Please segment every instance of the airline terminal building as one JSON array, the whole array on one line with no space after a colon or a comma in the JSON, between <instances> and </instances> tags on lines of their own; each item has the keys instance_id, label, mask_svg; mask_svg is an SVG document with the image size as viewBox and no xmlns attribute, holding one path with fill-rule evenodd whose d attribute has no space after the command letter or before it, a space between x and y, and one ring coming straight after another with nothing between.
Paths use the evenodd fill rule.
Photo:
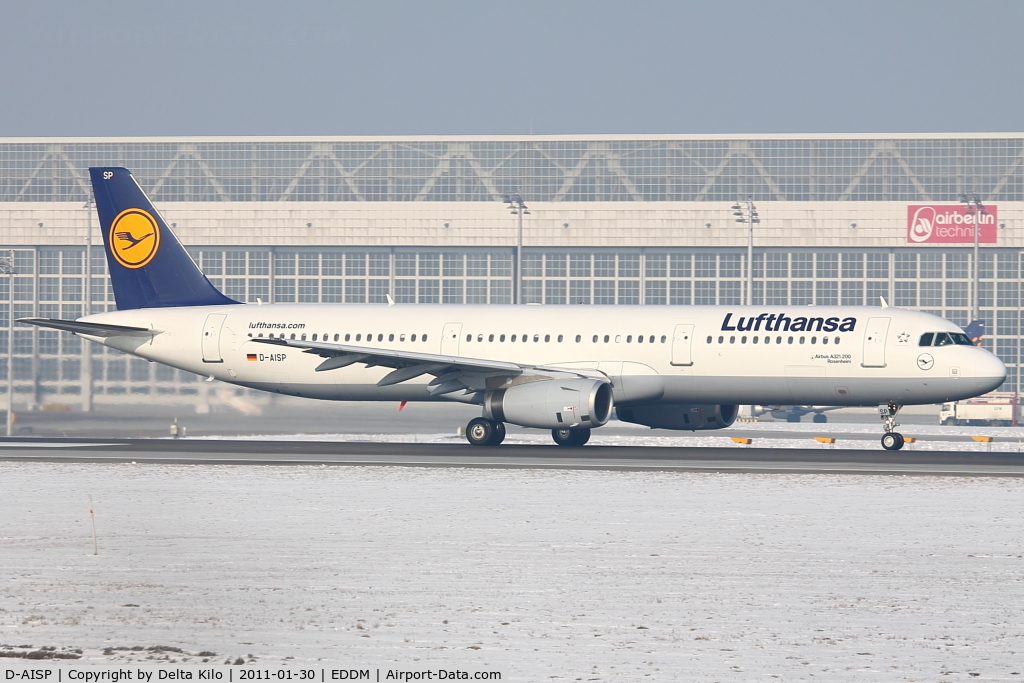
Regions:
<instances>
[{"instance_id":1,"label":"airline terminal building","mask_svg":"<svg viewBox=\"0 0 1024 683\"><path fill-rule=\"evenodd\" d=\"M186 373L117 354L64 333L11 324L11 316L69 318L114 308L86 169L93 165L129 167L210 279L230 297L248 302L384 303L389 292L398 303L511 303L514 299L519 220L502 200L517 191L528 208L522 217L522 292L524 304L738 305L746 300L749 223L737 222L732 205L751 200L760 220L753 224L752 301L759 305L878 305L881 296L893 305L932 312L964 326L970 319L977 267L979 315L987 324L985 344L1008 364L1007 392L1018 390L1022 252L1024 248L1024 133L1005 134L340 137L0 138L0 258L13 254L14 275L0 277L0 393L6 393L8 372L13 372L15 410L58 404L87 408L96 403L193 402L199 411L234 394ZM981 203L980 259L974 262L973 215L960 200L965 197Z\"/></svg>"}]
</instances>

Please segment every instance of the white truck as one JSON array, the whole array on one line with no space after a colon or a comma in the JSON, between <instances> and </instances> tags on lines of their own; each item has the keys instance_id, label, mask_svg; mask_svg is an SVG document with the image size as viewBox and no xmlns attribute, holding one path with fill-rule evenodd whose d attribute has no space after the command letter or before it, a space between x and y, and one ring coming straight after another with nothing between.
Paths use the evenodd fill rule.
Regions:
<instances>
[{"instance_id":1,"label":"white truck","mask_svg":"<svg viewBox=\"0 0 1024 683\"><path fill-rule=\"evenodd\" d=\"M1015 411L1019 410L1018 406L1019 402L1016 393L992 393L962 401L943 403L938 417L941 425L1003 426L1009 426L1021 423L1015 419Z\"/></svg>"}]
</instances>

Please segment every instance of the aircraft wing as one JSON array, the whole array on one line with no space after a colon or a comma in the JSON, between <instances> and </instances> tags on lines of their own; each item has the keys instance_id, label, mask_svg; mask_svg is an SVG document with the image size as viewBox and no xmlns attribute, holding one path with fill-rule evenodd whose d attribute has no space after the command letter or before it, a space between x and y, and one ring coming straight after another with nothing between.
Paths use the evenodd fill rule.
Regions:
<instances>
[{"instance_id":1,"label":"aircraft wing","mask_svg":"<svg viewBox=\"0 0 1024 683\"><path fill-rule=\"evenodd\" d=\"M161 330L108 324L54 319L32 318L18 318L17 322L93 336L102 337L127 336L148 336L159 334Z\"/></svg>"},{"instance_id":2,"label":"aircraft wing","mask_svg":"<svg viewBox=\"0 0 1024 683\"><path fill-rule=\"evenodd\" d=\"M302 349L304 353L317 355L326 359L315 369L319 372L341 368L357 363L362 363L369 367L377 366L395 368L379 381L376 386L390 386L427 374L433 375L435 379L427 385L430 395L439 395L465 389L476 391L498 387L509 378L532 373L556 376L586 376L574 370L517 364L513 362L349 345L273 338L253 338L252 342Z\"/></svg>"}]
</instances>

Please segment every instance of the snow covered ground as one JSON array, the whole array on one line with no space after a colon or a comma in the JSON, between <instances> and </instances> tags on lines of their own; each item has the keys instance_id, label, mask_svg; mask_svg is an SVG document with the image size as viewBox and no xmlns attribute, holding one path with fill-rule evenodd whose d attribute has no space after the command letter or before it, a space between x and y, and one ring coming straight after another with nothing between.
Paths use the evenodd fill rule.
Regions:
<instances>
[{"instance_id":1,"label":"snow covered ground","mask_svg":"<svg viewBox=\"0 0 1024 683\"><path fill-rule=\"evenodd\" d=\"M849 681L1021 680L1024 676L1024 480L1014 478L908 477L505 470L4 463L0 465L0 644L82 649L84 662L245 660L261 666L331 662L334 666L501 671L504 680ZM100 554L93 556L86 495L94 498Z\"/></svg>"},{"instance_id":2,"label":"snow covered ground","mask_svg":"<svg viewBox=\"0 0 1024 683\"><path fill-rule=\"evenodd\" d=\"M882 449L879 442L883 431L880 424L834 423L827 424L771 422L736 423L729 429L701 432L675 432L664 430L653 430L643 426L614 421L604 428L594 429L589 444L621 446L702 447L746 448L730 440L730 435L753 436L753 446L767 448L811 448ZM926 439L905 445L906 450L974 451L983 452L1024 452L1024 427L960 427L933 425L908 425L897 429L906 436ZM199 438L254 440L414 443L464 443L465 439L454 432L439 433L339 433L333 434L305 433L284 435L216 436ZM510 428L505 444L551 444L552 440L548 431ZM991 436L995 440L987 443L976 442L963 438L943 441L942 437ZM830 436L838 439L833 447L814 441L814 436Z\"/></svg>"}]
</instances>

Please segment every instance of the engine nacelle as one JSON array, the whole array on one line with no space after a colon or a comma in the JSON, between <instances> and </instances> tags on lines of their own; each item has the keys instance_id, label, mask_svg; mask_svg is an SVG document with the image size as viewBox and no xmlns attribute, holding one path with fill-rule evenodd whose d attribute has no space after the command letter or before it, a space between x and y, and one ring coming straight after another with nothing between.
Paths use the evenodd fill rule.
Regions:
<instances>
[{"instance_id":1,"label":"engine nacelle","mask_svg":"<svg viewBox=\"0 0 1024 683\"><path fill-rule=\"evenodd\" d=\"M676 430L712 430L721 429L732 425L738 414L738 405L706 405L660 404L658 405L643 405L617 409L617 416L622 421L658 428Z\"/></svg>"},{"instance_id":2,"label":"engine nacelle","mask_svg":"<svg viewBox=\"0 0 1024 683\"><path fill-rule=\"evenodd\" d=\"M605 424L610 418L613 406L612 389L609 383L594 379L576 378L559 379L555 378L521 384L487 393L484 407L492 419L527 427L550 429L569 427L598 427Z\"/></svg>"}]
</instances>

